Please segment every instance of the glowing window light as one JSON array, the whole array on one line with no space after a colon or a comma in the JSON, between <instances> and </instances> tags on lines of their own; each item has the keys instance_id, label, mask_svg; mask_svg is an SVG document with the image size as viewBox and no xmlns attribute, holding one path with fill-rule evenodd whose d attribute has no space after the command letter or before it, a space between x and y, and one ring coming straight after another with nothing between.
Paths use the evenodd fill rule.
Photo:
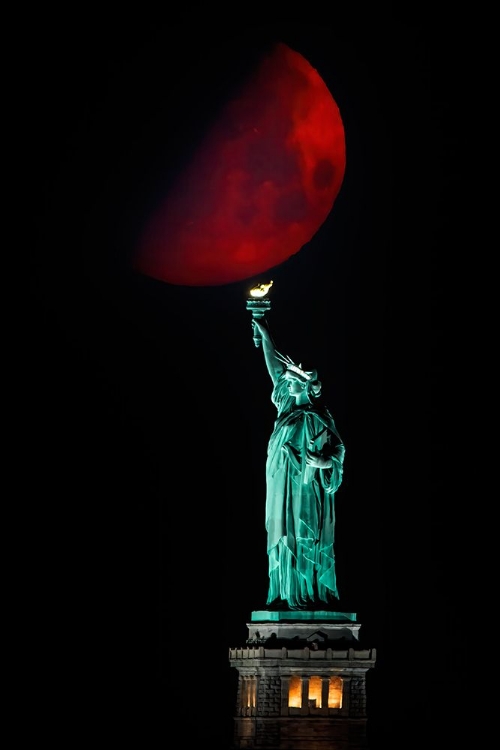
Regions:
<instances>
[{"instance_id":1,"label":"glowing window light","mask_svg":"<svg viewBox=\"0 0 500 750\"><path fill-rule=\"evenodd\" d=\"M317 676L311 676L309 680L309 695L308 693L309 706L318 708L322 708L322 681L321 677Z\"/></svg>"},{"instance_id":2,"label":"glowing window light","mask_svg":"<svg viewBox=\"0 0 500 750\"><path fill-rule=\"evenodd\" d=\"M332 676L329 681L328 704L328 708L342 708L342 701L343 683L342 678L336 676Z\"/></svg>"},{"instance_id":3,"label":"glowing window light","mask_svg":"<svg viewBox=\"0 0 500 750\"><path fill-rule=\"evenodd\" d=\"M255 708L256 704L256 681L254 677L244 678L243 685L243 705L247 708Z\"/></svg>"},{"instance_id":4,"label":"glowing window light","mask_svg":"<svg viewBox=\"0 0 500 750\"><path fill-rule=\"evenodd\" d=\"M251 708L255 708L256 704L256 679L252 678L250 685L250 706Z\"/></svg>"},{"instance_id":5,"label":"glowing window light","mask_svg":"<svg viewBox=\"0 0 500 750\"><path fill-rule=\"evenodd\" d=\"M298 676L294 675L290 677L289 690L288 706L292 708L301 708L302 702L302 679Z\"/></svg>"}]
</instances>

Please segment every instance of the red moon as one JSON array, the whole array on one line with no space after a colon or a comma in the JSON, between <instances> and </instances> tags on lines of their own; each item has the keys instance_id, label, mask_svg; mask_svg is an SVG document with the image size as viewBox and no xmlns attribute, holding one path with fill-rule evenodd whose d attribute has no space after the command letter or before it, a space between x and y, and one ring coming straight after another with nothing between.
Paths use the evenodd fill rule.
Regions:
<instances>
[{"instance_id":1,"label":"red moon","mask_svg":"<svg viewBox=\"0 0 500 750\"><path fill-rule=\"evenodd\" d=\"M260 62L258 67L236 96L227 103L180 177L144 227L135 256L135 271L174 285L201 286L221 285L251 278L283 263L310 241L330 213L343 181L346 160L344 129L338 107L324 81L304 57L280 42Z\"/></svg>"}]
</instances>

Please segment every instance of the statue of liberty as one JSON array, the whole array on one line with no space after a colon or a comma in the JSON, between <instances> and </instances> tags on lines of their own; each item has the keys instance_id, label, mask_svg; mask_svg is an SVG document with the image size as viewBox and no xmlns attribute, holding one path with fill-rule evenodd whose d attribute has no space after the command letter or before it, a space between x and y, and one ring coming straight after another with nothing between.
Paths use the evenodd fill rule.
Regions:
<instances>
[{"instance_id":1,"label":"statue of liberty","mask_svg":"<svg viewBox=\"0 0 500 750\"><path fill-rule=\"evenodd\" d=\"M270 609L312 610L329 608L334 609L339 596L337 587L334 548L335 514L335 494L342 481L345 448L332 416L321 400L321 383L315 370L307 371L277 351L264 318L252 319L254 337L261 338L265 362L273 384L271 399L277 410L277 416L269 442L266 469L266 513L267 549L269 561L269 586L267 600Z\"/></svg>"}]
</instances>

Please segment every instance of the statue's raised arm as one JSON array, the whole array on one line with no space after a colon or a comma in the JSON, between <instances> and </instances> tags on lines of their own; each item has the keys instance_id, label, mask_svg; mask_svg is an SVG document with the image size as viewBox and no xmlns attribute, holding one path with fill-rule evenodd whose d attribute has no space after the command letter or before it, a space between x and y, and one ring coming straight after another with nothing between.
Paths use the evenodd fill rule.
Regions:
<instances>
[{"instance_id":1,"label":"statue's raised arm","mask_svg":"<svg viewBox=\"0 0 500 750\"><path fill-rule=\"evenodd\" d=\"M264 356L267 368L274 386L286 369L284 363L278 354L273 340L264 318L252 320L253 331L257 330L261 337Z\"/></svg>"}]
</instances>

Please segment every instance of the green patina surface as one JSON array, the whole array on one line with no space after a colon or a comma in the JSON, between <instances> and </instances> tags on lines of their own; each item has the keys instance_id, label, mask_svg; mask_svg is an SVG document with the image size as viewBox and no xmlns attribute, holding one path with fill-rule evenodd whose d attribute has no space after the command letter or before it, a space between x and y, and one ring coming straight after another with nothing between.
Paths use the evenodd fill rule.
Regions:
<instances>
[{"instance_id":1,"label":"green patina surface","mask_svg":"<svg viewBox=\"0 0 500 750\"><path fill-rule=\"evenodd\" d=\"M337 608L339 596L337 585L334 548L335 528L335 495L342 482L345 447L330 412L321 399L322 386L316 370L306 370L278 352L264 318L253 318L254 341L261 344L266 365L273 384L271 399L277 410L277 415L269 441L266 468L266 517L269 586L266 604L272 609L281 610L273 614L273 619L283 619L282 611L286 609L304 611L304 619L311 619L312 610L319 610L323 620L325 611L331 619L333 613L327 609Z\"/></svg>"},{"instance_id":2,"label":"green patina surface","mask_svg":"<svg viewBox=\"0 0 500 750\"><path fill-rule=\"evenodd\" d=\"M311 611L296 610L284 611L273 611L261 610L251 612L251 622L264 622L268 621L277 622L304 621L343 622L347 621L356 622L356 613L334 612L321 610Z\"/></svg>"}]
</instances>

